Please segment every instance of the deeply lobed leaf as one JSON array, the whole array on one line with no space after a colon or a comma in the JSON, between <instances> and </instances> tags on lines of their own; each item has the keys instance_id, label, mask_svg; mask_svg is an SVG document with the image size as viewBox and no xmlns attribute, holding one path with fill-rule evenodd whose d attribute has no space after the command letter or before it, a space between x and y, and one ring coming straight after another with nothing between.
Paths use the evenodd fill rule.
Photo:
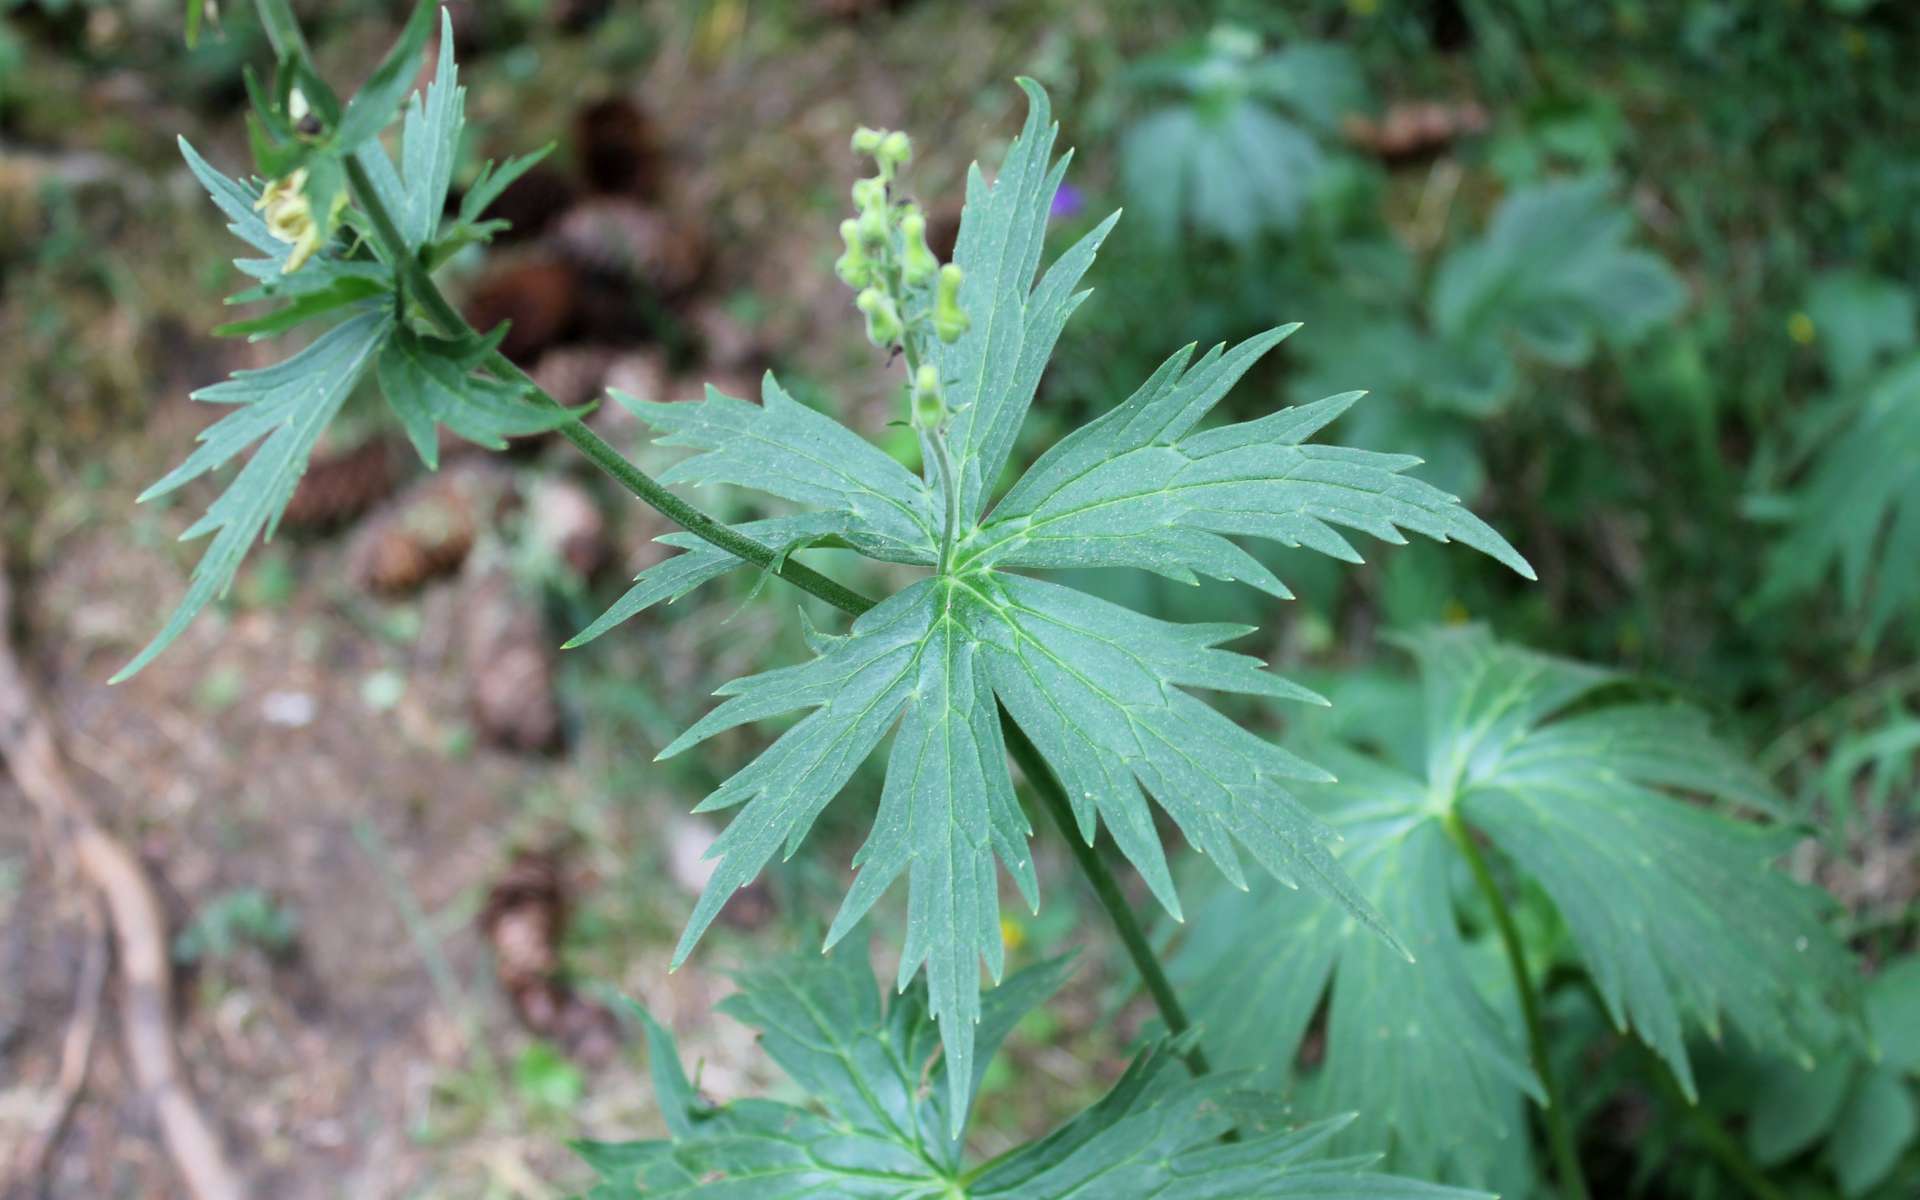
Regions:
<instances>
[{"instance_id":1,"label":"deeply lobed leaf","mask_svg":"<svg viewBox=\"0 0 1920 1200\"><path fill-rule=\"evenodd\" d=\"M399 329L381 354L377 374L382 393L423 462L430 468L438 467L440 426L473 443L489 449L505 449L507 438L548 431L580 418L582 411L531 403L527 386L476 373L479 363L494 343L485 341L469 347Z\"/></svg>"},{"instance_id":2,"label":"deeply lobed leaf","mask_svg":"<svg viewBox=\"0 0 1920 1200\"><path fill-rule=\"evenodd\" d=\"M1264 1060L1276 1083L1293 1077L1293 1052L1325 997L1325 1063L1303 1085L1324 1104L1367 1102L1352 1141L1387 1148L1394 1168L1509 1190L1526 1185L1523 1095L1541 1096L1512 1033L1512 985L1487 971L1453 916L1457 854L1448 844L1448 819L1461 819L1466 836L1484 836L1552 899L1613 1022L1643 1038L1692 1091L1686 1034L1731 1025L1756 1046L1803 1054L1830 1041L1852 971L1844 950L1824 928L1820 895L1774 869L1793 835L1684 800L1676 791L1763 813L1778 807L1765 778L1713 737L1700 714L1676 705L1608 699L1617 675L1499 644L1480 629L1428 633L1412 640L1424 687L1422 744L1391 759L1336 746L1319 752L1341 782L1306 794L1312 807L1345 837L1339 861L1419 958L1416 966L1395 961L1366 940L1337 937L1348 915L1277 891L1217 898L1202 929L1236 931L1229 941L1199 937L1182 964L1215 1051L1229 1061Z\"/></svg>"},{"instance_id":3,"label":"deeply lobed leaf","mask_svg":"<svg viewBox=\"0 0 1920 1200\"><path fill-rule=\"evenodd\" d=\"M1096 1195L1106 1200L1401 1200L1466 1200L1467 1193L1370 1172L1367 1159L1328 1159L1323 1149L1344 1118L1296 1127L1272 1101L1243 1089L1244 1080L1231 1075L1186 1080L1164 1042L1141 1054L1104 1098L1050 1134L972 1170L965 1169L960 1145L943 1110L953 1063L935 1056L936 1038L917 988L883 1007L863 957L845 952L750 973L722 1007L760 1032L762 1048L817 1102L818 1111L754 1098L711 1108L697 1100L668 1033L643 1012L655 1085L672 1140L581 1144L577 1149L602 1178L590 1200L683 1196L788 1200L829 1196L883 1200L1047 1200ZM1020 971L985 1002L982 1023L982 1050L991 1054L1023 1014L1056 989L1066 973L1063 959ZM970 1099L979 1070L960 1094ZM1232 1128L1239 1140L1219 1141Z\"/></svg>"},{"instance_id":4,"label":"deeply lobed leaf","mask_svg":"<svg viewBox=\"0 0 1920 1200\"><path fill-rule=\"evenodd\" d=\"M668 755L724 729L804 709L805 715L700 805L741 810L709 851L718 862L675 954L683 959L728 898L778 853L791 854L859 765L897 725L874 829L854 861L859 873L828 939L840 938L902 874L909 881L900 986L927 968L929 1004L958 1083L972 1063L982 960L997 981L1002 967L995 861L1007 867L1028 905L1038 904L1025 817L1015 797L999 722L1013 719L1060 780L1089 843L1104 826L1170 912L1180 909L1147 796L1236 884L1246 886L1242 851L1281 883L1325 893L1394 946L1390 933L1329 852L1330 832L1296 801L1290 787L1326 773L1237 725L1191 693L1198 688L1312 702L1319 698L1218 645L1249 632L1247 627L1166 623L1007 568L1115 564L1244 580L1284 596L1284 586L1229 538L1260 536L1358 561L1338 526L1401 542L1402 529L1475 545L1530 576L1525 560L1450 497L1404 474L1415 459L1306 444L1358 394L1210 430L1198 426L1245 370L1291 328L1200 357L1176 353L1133 397L1045 453L983 521L979 517L1106 225L1039 272L1048 205L1066 163L1050 159L1054 130L1043 92L1024 82L1032 102L1025 126L991 188L974 169L955 259L965 268L969 331L937 355L954 416L948 435L958 481L959 536L949 570L902 590L856 620L846 637L822 641L813 660L724 686L726 700L666 749ZM740 484L816 508L741 529L790 550L824 537L892 562L933 563L945 500L858 436L787 396L769 376L758 406L710 392L699 404L625 403L675 443L700 449L665 479ZM573 645L730 569L712 550L695 548L652 569Z\"/></svg>"},{"instance_id":5,"label":"deeply lobed leaf","mask_svg":"<svg viewBox=\"0 0 1920 1200\"><path fill-rule=\"evenodd\" d=\"M165 626L137 656L114 676L115 682L131 677L170 644L208 603L226 592L254 539L271 534L304 470L318 437L367 370L393 326L384 312L366 312L350 318L286 361L269 368L238 372L231 380L194 392L193 399L239 406L200 434L198 448L178 467L140 495L142 501L162 496L233 459L256 441L266 439L204 516L181 535L184 540L216 534L192 575L189 588Z\"/></svg>"},{"instance_id":6,"label":"deeply lobed leaf","mask_svg":"<svg viewBox=\"0 0 1920 1200\"><path fill-rule=\"evenodd\" d=\"M663 434L662 445L697 447L705 452L681 462L662 476L663 483L733 483L822 509L838 518L834 531L868 556L884 560L931 565L937 555L940 521L927 486L894 459L831 418L791 398L769 372L763 380L761 405L729 397L710 387L702 401L670 403L642 400L616 392L615 398Z\"/></svg>"},{"instance_id":7,"label":"deeply lobed leaf","mask_svg":"<svg viewBox=\"0 0 1920 1200\"><path fill-rule=\"evenodd\" d=\"M1793 499L1793 522L1771 556L1770 596L1811 593L1832 576L1837 576L1840 602L1867 617L1866 638L1875 639L1893 622L1912 612L1920 594L1920 490L1913 484L1920 467L1920 355L1910 355L1873 379L1833 440L1823 448Z\"/></svg>"},{"instance_id":8,"label":"deeply lobed leaf","mask_svg":"<svg viewBox=\"0 0 1920 1200\"><path fill-rule=\"evenodd\" d=\"M1247 582L1284 598L1291 595L1266 568L1222 535L1261 537L1359 563L1360 555L1333 527L1357 529L1391 543L1404 543L1403 527L1444 542L1455 538L1490 554L1530 579L1533 570L1499 535L1443 492L1401 473L1419 461L1405 456L1306 444L1306 439L1335 419L1363 395L1355 392L1278 412L1258 420L1195 433L1198 424L1259 357L1298 327L1288 325L1226 350L1219 346L1190 366L1192 346L1171 357L1129 400L1055 444L1012 489L966 548L963 561L1029 567L1137 566L1192 583L1194 572Z\"/></svg>"}]
</instances>

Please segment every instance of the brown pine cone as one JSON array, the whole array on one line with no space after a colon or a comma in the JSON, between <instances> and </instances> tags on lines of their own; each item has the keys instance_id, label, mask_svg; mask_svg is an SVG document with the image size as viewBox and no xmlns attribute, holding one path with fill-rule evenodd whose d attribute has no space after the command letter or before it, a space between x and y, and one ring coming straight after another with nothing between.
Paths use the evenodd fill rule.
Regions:
<instances>
[{"instance_id":1,"label":"brown pine cone","mask_svg":"<svg viewBox=\"0 0 1920 1200\"><path fill-rule=\"evenodd\" d=\"M560 221L552 237L562 256L584 270L632 283L643 284L658 296L669 297L683 295L698 282L705 265L706 251L703 235L689 223L626 198L604 197L576 205Z\"/></svg>"},{"instance_id":2,"label":"brown pine cone","mask_svg":"<svg viewBox=\"0 0 1920 1200\"><path fill-rule=\"evenodd\" d=\"M543 350L565 338L576 322L578 299L582 282L576 269L569 263L543 255L503 265L484 276L473 289L462 310L475 329L489 333L504 321L511 324L499 349L507 358L523 366L535 360Z\"/></svg>"},{"instance_id":3,"label":"brown pine cone","mask_svg":"<svg viewBox=\"0 0 1920 1200\"><path fill-rule=\"evenodd\" d=\"M619 1042L619 1024L605 1008L577 995L560 976L559 946L565 932L568 910L562 866L554 853L522 850L516 853L490 891L478 923L494 954L496 978L522 1024L535 1034L559 1042L570 1054L596 1064L610 1059Z\"/></svg>"},{"instance_id":4,"label":"brown pine cone","mask_svg":"<svg viewBox=\"0 0 1920 1200\"><path fill-rule=\"evenodd\" d=\"M454 572L464 562L477 534L473 502L460 475L437 475L412 487L357 534L348 558L348 574L364 590L388 597L410 593L431 580Z\"/></svg>"},{"instance_id":5,"label":"brown pine cone","mask_svg":"<svg viewBox=\"0 0 1920 1200\"><path fill-rule=\"evenodd\" d=\"M482 216L486 219L500 219L509 222L508 228L494 236L494 245L504 245L529 241L538 236L576 201L580 190L566 174L546 162L534 166L513 181Z\"/></svg>"},{"instance_id":6,"label":"brown pine cone","mask_svg":"<svg viewBox=\"0 0 1920 1200\"><path fill-rule=\"evenodd\" d=\"M593 192L625 196L640 200L655 200L660 195L661 167L658 133L649 115L631 97L615 95L584 106L575 116L574 125L580 172Z\"/></svg>"}]
</instances>

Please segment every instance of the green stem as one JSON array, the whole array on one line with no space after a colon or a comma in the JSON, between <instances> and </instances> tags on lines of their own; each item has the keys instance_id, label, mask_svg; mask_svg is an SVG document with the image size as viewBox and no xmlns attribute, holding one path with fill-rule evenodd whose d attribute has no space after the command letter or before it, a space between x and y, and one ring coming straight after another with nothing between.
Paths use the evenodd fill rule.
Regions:
<instances>
[{"instance_id":1,"label":"green stem","mask_svg":"<svg viewBox=\"0 0 1920 1200\"><path fill-rule=\"evenodd\" d=\"M588 458L638 498L699 537L776 575L855 617L872 608L876 602L731 529L665 489L577 419L561 427L560 432ZM1169 1032L1178 1036L1192 1027L1158 958L1111 871L1079 836L1066 794L1024 733L1002 712L1008 746L1063 835L1149 991ZM479 336L441 291L423 262L410 250L361 165L351 155L344 160L351 189L412 298L448 337L468 340ZM484 361L487 368L501 377L525 384L544 403L561 406L507 358L495 351ZM307 51L284 0L257 0L262 18L271 35L276 27L274 13L284 14L292 36L287 46L304 57ZM1197 1076L1211 1069L1204 1053L1196 1044L1183 1057ZM276 49L284 45L275 34Z\"/></svg>"},{"instance_id":2,"label":"green stem","mask_svg":"<svg viewBox=\"0 0 1920 1200\"><path fill-rule=\"evenodd\" d=\"M932 445L940 476L944 500L945 514L942 539L938 557L937 573L945 575L951 566L953 548L957 533L958 499L954 470L946 441L944 429L935 429L928 432L927 441Z\"/></svg>"},{"instance_id":3,"label":"green stem","mask_svg":"<svg viewBox=\"0 0 1920 1200\"><path fill-rule=\"evenodd\" d=\"M1132 963L1140 975L1170 1034L1178 1036L1193 1027L1158 957L1113 874L1094 847L1082 837L1065 791L1028 737L1003 709L1000 714L1003 736L1014 760L1019 764L1108 915ZM1183 1058L1194 1075L1206 1075L1212 1068L1202 1048L1196 1043L1185 1052Z\"/></svg>"},{"instance_id":4,"label":"green stem","mask_svg":"<svg viewBox=\"0 0 1920 1200\"><path fill-rule=\"evenodd\" d=\"M1545 1093L1544 1118L1558 1178L1565 1200L1587 1200L1590 1194L1578 1156L1577 1146L1552 1070L1539 1003L1527 966L1521 939L1510 910L1484 858L1456 809L1449 809L1444 821L1447 832L1467 860L1477 885L1491 907L1519 997L1529 1042L1530 1056Z\"/></svg>"},{"instance_id":5,"label":"green stem","mask_svg":"<svg viewBox=\"0 0 1920 1200\"><path fill-rule=\"evenodd\" d=\"M780 577L840 609L856 615L872 607L873 602L803 564L725 526L659 484L578 419L560 427L559 432L595 464L629 492L701 538ZM361 164L351 156L345 160L348 179L360 208L365 211L381 243L403 277L407 292L419 303L423 312L450 338L471 339L479 336L437 286L424 264L410 251ZM485 359L485 366L499 377L523 384L542 402L559 408L557 402L516 365L495 350Z\"/></svg>"}]
</instances>

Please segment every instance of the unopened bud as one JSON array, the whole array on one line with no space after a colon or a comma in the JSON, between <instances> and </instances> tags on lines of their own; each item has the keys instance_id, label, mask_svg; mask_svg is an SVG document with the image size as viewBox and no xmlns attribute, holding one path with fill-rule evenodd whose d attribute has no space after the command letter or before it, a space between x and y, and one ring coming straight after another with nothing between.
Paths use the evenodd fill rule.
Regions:
<instances>
[{"instance_id":1,"label":"unopened bud","mask_svg":"<svg viewBox=\"0 0 1920 1200\"><path fill-rule=\"evenodd\" d=\"M890 172L906 165L911 161L912 155L911 141L905 133L898 131L893 131L885 134L874 155L884 171Z\"/></svg>"},{"instance_id":2,"label":"unopened bud","mask_svg":"<svg viewBox=\"0 0 1920 1200\"><path fill-rule=\"evenodd\" d=\"M905 281L912 285L924 285L932 280L939 267L938 261L927 245L925 238L926 223L923 215L916 209L909 209L900 219L899 226L902 236L902 270Z\"/></svg>"},{"instance_id":3,"label":"unopened bud","mask_svg":"<svg viewBox=\"0 0 1920 1200\"><path fill-rule=\"evenodd\" d=\"M881 130L861 126L856 129L851 138L851 149L855 154L873 156L878 153L887 134Z\"/></svg>"},{"instance_id":4,"label":"unopened bud","mask_svg":"<svg viewBox=\"0 0 1920 1200\"><path fill-rule=\"evenodd\" d=\"M851 189L851 196L855 207L863 213L873 209L884 209L886 205L886 188L884 180L877 177L856 180Z\"/></svg>"},{"instance_id":5,"label":"unopened bud","mask_svg":"<svg viewBox=\"0 0 1920 1200\"><path fill-rule=\"evenodd\" d=\"M933 315L933 323L936 334L942 342L953 343L970 327L970 319L959 305L958 296L964 273L957 265L949 263L939 269Z\"/></svg>"},{"instance_id":6,"label":"unopened bud","mask_svg":"<svg viewBox=\"0 0 1920 1200\"><path fill-rule=\"evenodd\" d=\"M882 207L863 211L856 222L857 237L866 252L876 254L884 250L889 234L889 223L886 209Z\"/></svg>"},{"instance_id":7,"label":"unopened bud","mask_svg":"<svg viewBox=\"0 0 1920 1200\"><path fill-rule=\"evenodd\" d=\"M836 261L834 269L839 278L849 286L858 289L865 287L871 280L872 265L861 243L858 222L851 217L841 222L840 231L845 243L845 253Z\"/></svg>"},{"instance_id":8,"label":"unopened bud","mask_svg":"<svg viewBox=\"0 0 1920 1200\"><path fill-rule=\"evenodd\" d=\"M883 251L890 233L890 217L885 184L881 177L857 180L852 189L852 197L858 210L857 236L866 254L877 254Z\"/></svg>"},{"instance_id":9,"label":"unopened bud","mask_svg":"<svg viewBox=\"0 0 1920 1200\"><path fill-rule=\"evenodd\" d=\"M867 337L878 347L890 347L898 342L902 333L902 327L897 310L892 300L880 288L869 286L856 296L856 306L866 317Z\"/></svg>"},{"instance_id":10,"label":"unopened bud","mask_svg":"<svg viewBox=\"0 0 1920 1200\"><path fill-rule=\"evenodd\" d=\"M916 427L929 430L938 428L945 420L947 415L937 368L931 363L920 365L913 380L912 397L912 421Z\"/></svg>"}]
</instances>

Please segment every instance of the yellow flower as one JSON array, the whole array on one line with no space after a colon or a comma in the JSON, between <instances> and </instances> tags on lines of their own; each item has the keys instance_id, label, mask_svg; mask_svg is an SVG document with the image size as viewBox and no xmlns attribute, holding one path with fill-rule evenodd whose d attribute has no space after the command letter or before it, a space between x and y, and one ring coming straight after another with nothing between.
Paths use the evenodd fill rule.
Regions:
<instances>
[{"instance_id":1,"label":"yellow flower","mask_svg":"<svg viewBox=\"0 0 1920 1200\"><path fill-rule=\"evenodd\" d=\"M1810 316L1802 311L1796 311L1788 318L1787 331L1791 339L1799 345L1809 345L1814 341L1817 333L1815 324Z\"/></svg>"},{"instance_id":2,"label":"yellow flower","mask_svg":"<svg viewBox=\"0 0 1920 1200\"><path fill-rule=\"evenodd\" d=\"M1002 916L1000 926L1004 946L1009 950L1017 951L1023 944L1025 939L1024 927L1012 917Z\"/></svg>"},{"instance_id":3,"label":"yellow flower","mask_svg":"<svg viewBox=\"0 0 1920 1200\"><path fill-rule=\"evenodd\" d=\"M273 237L293 246L282 268L283 275L293 273L317 252L328 234L322 223L315 220L305 189L308 176L305 168L299 168L288 175L269 184L256 202L255 209L263 212L267 228ZM332 217L337 218L346 196L337 196Z\"/></svg>"}]
</instances>

